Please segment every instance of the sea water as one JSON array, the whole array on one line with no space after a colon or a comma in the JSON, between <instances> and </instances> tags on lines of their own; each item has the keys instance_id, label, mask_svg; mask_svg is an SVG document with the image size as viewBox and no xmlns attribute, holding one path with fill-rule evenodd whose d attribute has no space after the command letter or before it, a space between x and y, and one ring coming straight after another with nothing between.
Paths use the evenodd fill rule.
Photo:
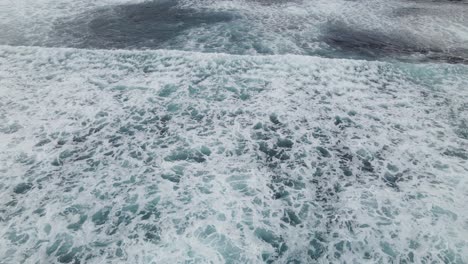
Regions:
<instances>
[{"instance_id":1,"label":"sea water","mask_svg":"<svg viewBox=\"0 0 468 264\"><path fill-rule=\"evenodd\" d=\"M42 0L33 2L0 0L0 263L468 263L468 55L468 5L463 1L258 1L148 1L124 0L86 1Z\"/></svg>"}]
</instances>

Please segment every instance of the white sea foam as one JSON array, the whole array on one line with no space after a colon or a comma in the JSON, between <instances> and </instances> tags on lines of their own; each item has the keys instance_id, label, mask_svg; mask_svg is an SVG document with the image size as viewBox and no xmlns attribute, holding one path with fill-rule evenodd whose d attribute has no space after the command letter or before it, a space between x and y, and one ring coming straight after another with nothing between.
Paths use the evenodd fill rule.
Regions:
<instances>
[{"instance_id":1,"label":"white sea foam","mask_svg":"<svg viewBox=\"0 0 468 264\"><path fill-rule=\"evenodd\" d=\"M243 263L370 262L467 263L468 215L465 202L468 195L468 130L467 125L468 67L460 65L434 64L415 65L297 56L242 56L172 51L113 51L1 46L0 51L0 209L0 263L119 263Z\"/></svg>"}]
</instances>

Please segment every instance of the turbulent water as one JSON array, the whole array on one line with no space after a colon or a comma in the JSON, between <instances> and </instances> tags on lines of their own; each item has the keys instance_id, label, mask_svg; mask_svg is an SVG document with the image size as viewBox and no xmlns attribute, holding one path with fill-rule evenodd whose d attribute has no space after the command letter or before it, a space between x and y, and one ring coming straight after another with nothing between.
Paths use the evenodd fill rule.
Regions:
<instances>
[{"instance_id":1,"label":"turbulent water","mask_svg":"<svg viewBox=\"0 0 468 264\"><path fill-rule=\"evenodd\" d=\"M161 1L118 0L91 1L39 0L0 0L0 263L461 263L468 263L468 3L464 1L303 0Z\"/></svg>"}]
</instances>

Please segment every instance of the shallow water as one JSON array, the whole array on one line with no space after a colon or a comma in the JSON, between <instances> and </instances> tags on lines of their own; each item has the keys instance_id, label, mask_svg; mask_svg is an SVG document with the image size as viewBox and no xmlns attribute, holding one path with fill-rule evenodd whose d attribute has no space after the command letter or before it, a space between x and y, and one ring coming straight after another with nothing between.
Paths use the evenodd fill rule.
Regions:
<instances>
[{"instance_id":1,"label":"shallow water","mask_svg":"<svg viewBox=\"0 0 468 264\"><path fill-rule=\"evenodd\" d=\"M205 1L151 2L123 0L102 2L45 0L33 2L0 0L0 104L0 263L468 263L468 212L465 207L468 196L468 70L465 46L467 40L466 5L463 1Z\"/></svg>"}]
</instances>

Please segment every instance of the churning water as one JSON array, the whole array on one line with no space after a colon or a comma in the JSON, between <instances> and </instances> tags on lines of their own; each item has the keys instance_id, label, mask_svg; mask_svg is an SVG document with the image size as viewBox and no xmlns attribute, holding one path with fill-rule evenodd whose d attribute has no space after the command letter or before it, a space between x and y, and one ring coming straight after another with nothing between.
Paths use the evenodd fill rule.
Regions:
<instances>
[{"instance_id":1,"label":"churning water","mask_svg":"<svg viewBox=\"0 0 468 264\"><path fill-rule=\"evenodd\" d=\"M0 263L468 263L468 5L466 1L340 0L196 0L192 1L92 0L0 0Z\"/></svg>"}]
</instances>

